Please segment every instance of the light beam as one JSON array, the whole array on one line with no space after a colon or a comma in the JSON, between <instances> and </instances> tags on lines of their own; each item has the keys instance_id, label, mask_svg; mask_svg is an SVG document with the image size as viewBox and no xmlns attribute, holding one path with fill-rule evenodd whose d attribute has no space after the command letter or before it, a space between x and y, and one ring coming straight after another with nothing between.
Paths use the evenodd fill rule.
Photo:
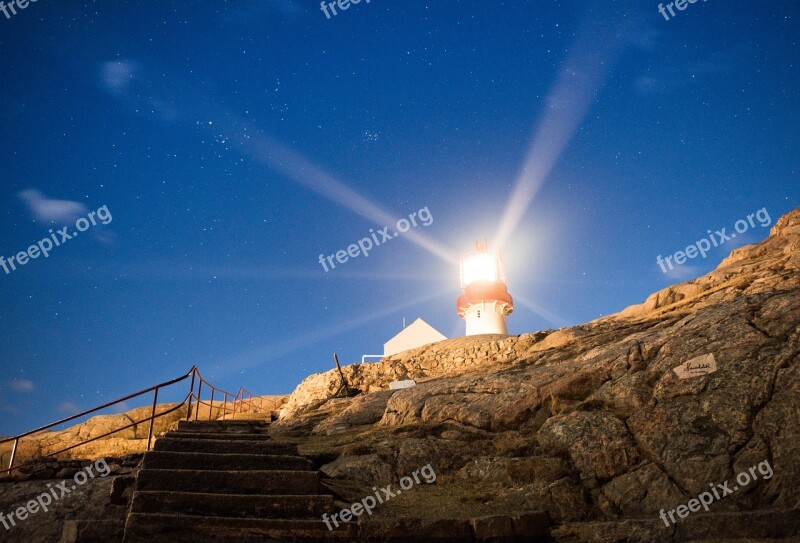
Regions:
<instances>
[{"instance_id":1,"label":"light beam","mask_svg":"<svg viewBox=\"0 0 800 543\"><path fill-rule=\"evenodd\" d=\"M602 86L621 44L618 25L602 15L590 21L589 16L585 17L578 31L578 35L553 87L549 91L525 161L522 167L493 240L497 247L503 247L514 232L541 186L556 164L588 111L593 100Z\"/></svg>"}]
</instances>

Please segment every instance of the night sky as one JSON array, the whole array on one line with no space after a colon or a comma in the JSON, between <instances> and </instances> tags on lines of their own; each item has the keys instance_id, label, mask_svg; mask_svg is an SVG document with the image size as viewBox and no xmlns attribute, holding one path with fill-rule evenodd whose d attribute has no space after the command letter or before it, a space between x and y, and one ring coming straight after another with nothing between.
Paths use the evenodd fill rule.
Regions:
<instances>
[{"instance_id":1,"label":"night sky","mask_svg":"<svg viewBox=\"0 0 800 543\"><path fill-rule=\"evenodd\" d=\"M182 374L195 363L211 382L235 391L241 385L262 394L290 392L305 376L332 368L333 351L347 364L375 352L407 323L420 316L450 338L465 334L456 312L459 254L481 238L502 249L515 310L507 322L512 335L579 324L641 302L649 293L711 271L736 246L762 240L777 217L800 205L798 136L800 120L798 1L700 0L666 20L655 1L362 1L328 19L316 1L280 0L137 2L82 2L39 0L0 17L0 252L9 271L0 270L0 435L20 432ZM724 227L729 233L762 209L735 238L663 274L657 261ZM390 236L414 212L418 226L328 271L318 261L389 227ZM12 269L7 259L52 236L61 244Z\"/></svg>"}]
</instances>

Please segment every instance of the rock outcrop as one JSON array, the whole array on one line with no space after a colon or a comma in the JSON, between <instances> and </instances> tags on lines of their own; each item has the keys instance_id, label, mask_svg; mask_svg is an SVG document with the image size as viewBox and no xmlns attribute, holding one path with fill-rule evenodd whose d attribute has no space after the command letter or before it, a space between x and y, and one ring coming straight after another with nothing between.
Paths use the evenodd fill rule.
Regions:
<instances>
[{"instance_id":1,"label":"rock outcrop","mask_svg":"<svg viewBox=\"0 0 800 543\"><path fill-rule=\"evenodd\" d=\"M642 304L580 326L513 337L479 336L448 340L398 354L373 364L356 364L342 368L349 385L361 393L353 398L330 398L341 384L337 371L310 376L291 395L272 431L287 436L313 435L300 448L319 460L332 488L345 498L356 500L374 486L392 482L429 462L437 470L440 492L397 501L377 515L401 514L406 507L433 518L453 518L464 513L511 514L543 509L561 527L553 532L557 540L578 541L586 533L597 533L596 541L642 540L678 542L703 531L721 538L756 537L755 526L770 526L771 537L796 534L800 494L800 209L780 218L765 241L736 249L710 274L654 293ZM728 496L673 523L659 519L660 510L672 511L710 488L750 471L750 482ZM712 359L716 368L704 367L693 376L673 370L691 361ZM415 378L417 387L387 392L389 381ZM750 524L733 519L755 518ZM734 526L750 525L733 534Z\"/></svg>"}]
</instances>

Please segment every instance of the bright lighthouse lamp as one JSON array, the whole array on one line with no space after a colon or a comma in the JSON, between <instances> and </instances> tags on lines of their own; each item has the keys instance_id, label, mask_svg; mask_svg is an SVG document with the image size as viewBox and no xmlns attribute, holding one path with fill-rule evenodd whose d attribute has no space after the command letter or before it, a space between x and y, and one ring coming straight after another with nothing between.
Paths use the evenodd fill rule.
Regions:
<instances>
[{"instance_id":1,"label":"bright lighthouse lamp","mask_svg":"<svg viewBox=\"0 0 800 543\"><path fill-rule=\"evenodd\" d=\"M487 253L472 254L462 261L461 274L461 285L462 289L465 285L480 282L494 282L498 280L498 269L499 259L494 255Z\"/></svg>"},{"instance_id":2,"label":"bright lighthouse lamp","mask_svg":"<svg viewBox=\"0 0 800 543\"><path fill-rule=\"evenodd\" d=\"M485 240L483 244L476 242L474 249L463 254L460 259L461 295L457 301L457 314L466 321L466 335L494 334L507 335L506 316L513 311L513 301L507 290L501 256L498 252L489 252L488 245Z\"/></svg>"}]
</instances>

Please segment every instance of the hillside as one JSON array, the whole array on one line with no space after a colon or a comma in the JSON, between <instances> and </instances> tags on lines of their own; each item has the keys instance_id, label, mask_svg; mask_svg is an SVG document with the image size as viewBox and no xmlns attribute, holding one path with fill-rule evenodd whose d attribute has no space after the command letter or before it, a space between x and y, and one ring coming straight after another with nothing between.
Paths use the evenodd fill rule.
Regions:
<instances>
[{"instance_id":1,"label":"hillside","mask_svg":"<svg viewBox=\"0 0 800 543\"><path fill-rule=\"evenodd\" d=\"M779 219L764 242L735 249L713 273L654 293L643 303L583 325L504 338L482 336L447 340L393 356L375 364L356 364L343 368L350 387L362 392L355 398L327 399L341 384L334 371L310 376L292 393L272 434L297 440L307 455L316 457L331 478L328 485L346 501L359 499L375 486L392 482L429 463L437 471L437 485L418 487L374 512L376 517L407 516L442 519L546 510L555 524L554 537L560 541L615 541L630 537L664 541L713 538L715 534L760 536L796 533L800 492L800 273L800 209ZM672 522L660 519L660 510L670 511L752 467L758 479L709 507ZM401 391L386 391L389 381L416 378L418 386Z\"/></svg>"}]
</instances>

